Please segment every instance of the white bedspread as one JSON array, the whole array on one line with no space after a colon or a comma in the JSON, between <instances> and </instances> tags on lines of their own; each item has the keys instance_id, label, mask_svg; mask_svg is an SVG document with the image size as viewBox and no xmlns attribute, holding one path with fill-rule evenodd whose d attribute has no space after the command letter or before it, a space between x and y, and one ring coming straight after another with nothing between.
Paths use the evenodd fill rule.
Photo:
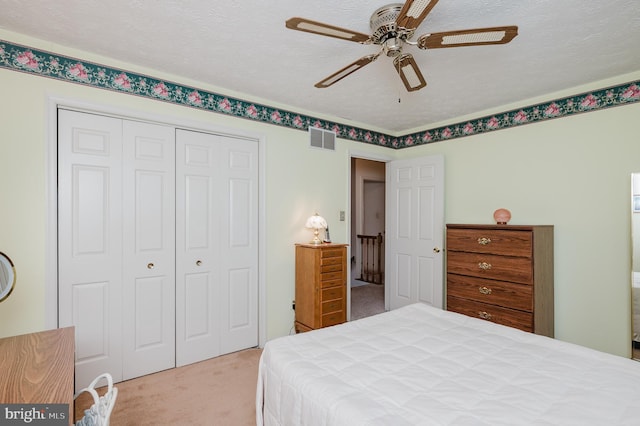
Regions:
<instances>
[{"instance_id":1,"label":"white bedspread","mask_svg":"<svg viewBox=\"0 0 640 426\"><path fill-rule=\"evenodd\" d=\"M631 360L419 304L415 304L386 313L337 326L272 340L266 344L260 362L257 395L257 424L265 426L435 425L640 425L640 363Z\"/></svg>"}]
</instances>

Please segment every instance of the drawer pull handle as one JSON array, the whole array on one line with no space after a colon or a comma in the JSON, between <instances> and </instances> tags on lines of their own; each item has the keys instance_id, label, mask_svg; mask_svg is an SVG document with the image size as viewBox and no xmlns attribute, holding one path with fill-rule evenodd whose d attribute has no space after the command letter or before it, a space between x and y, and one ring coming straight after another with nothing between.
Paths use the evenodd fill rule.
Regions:
<instances>
[{"instance_id":1,"label":"drawer pull handle","mask_svg":"<svg viewBox=\"0 0 640 426\"><path fill-rule=\"evenodd\" d=\"M478 313L479 317L486 320L490 320L492 317L492 315L491 314L484 311L479 311Z\"/></svg>"},{"instance_id":2,"label":"drawer pull handle","mask_svg":"<svg viewBox=\"0 0 640 426\"><path fill-rule=\"evenodd\" d=\"M492 267L493 266L489 263L485 262L479 262L478 265L479 268L483 270L490 270Z\"/></svg>"},{"instance_id":3,"label":"drawer pull handle","mask_svg":"<svg viewBox=\"0 0 640 426\"><path fill-rule=\"evenodd\" d=\"M483 245L487 245L492 242L490 238L482 237L477 239L478 244Z\"/></svg>"},{"instance_id":4,"label":"drawer pull handle","mask_svg":"<svg viewBox=\"0 0 640 426\"><path fill-rule=\"evenodd\" d=\"M485 286L484 287L480 287L479 290L480 293L486 295L490 295L492 292L493 291L489 288Z\"/></svg>"}]
</instances>

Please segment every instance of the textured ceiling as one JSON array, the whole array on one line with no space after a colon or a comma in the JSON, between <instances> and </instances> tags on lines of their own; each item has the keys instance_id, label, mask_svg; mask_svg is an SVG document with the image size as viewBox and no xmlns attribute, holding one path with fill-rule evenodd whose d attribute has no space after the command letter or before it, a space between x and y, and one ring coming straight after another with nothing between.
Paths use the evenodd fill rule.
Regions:
<instances>
[{"instance_id":1,"label":"textured ceiling","mask_svg":"<svg viewBox=\"0 0 640 426\"><path fill-rule=\"evenodd\" d=\"M424 33L517 24L520 33L511 43L504 45L427 50L409 47L429 85L418 92L407 93L388 57L383 57L327 89L317 89L312 85L361 57L378 51L378 47L285 29L285 20L295 15L369 34L369 19L373 11L388 2L366 0L312 1L308 0L244 1L180 0L0 0L0 28L214 85L221 94L227 89L248 99L343 121L348 119L367 127L397 134L481 111L640 70L640 7L637 0L586 1L582 0L440 0L416 32L416 36Z\"/></svg>"}]
</instances>

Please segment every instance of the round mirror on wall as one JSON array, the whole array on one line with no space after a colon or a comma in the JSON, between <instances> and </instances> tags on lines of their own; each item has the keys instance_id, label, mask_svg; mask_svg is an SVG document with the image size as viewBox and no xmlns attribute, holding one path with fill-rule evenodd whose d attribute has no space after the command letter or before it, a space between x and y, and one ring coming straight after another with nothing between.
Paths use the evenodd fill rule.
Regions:
<instances>
[{"instance_id":1,"label":"round mirror on wall","mask_svg":"<svg viewBox=\"0 0 640 426\"><path fill-rule=\"evenodd\" d=\"M16 275L15 268L11 260L8 256L1 252L0 253L0 302L6 299L11 293L15 285L16 279Z\"/></svg>"}]
</instances>

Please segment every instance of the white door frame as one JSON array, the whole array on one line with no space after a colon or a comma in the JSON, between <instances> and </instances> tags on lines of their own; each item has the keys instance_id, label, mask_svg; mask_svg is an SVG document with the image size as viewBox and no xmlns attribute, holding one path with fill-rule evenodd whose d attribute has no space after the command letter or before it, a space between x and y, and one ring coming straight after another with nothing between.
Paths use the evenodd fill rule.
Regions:
<instances>
[{"instance_id":1,"label":"white door frame","mask_svg":"<svg viewBox=\"0 0 640 426\"><path fill-rule=\"evenodd\" d=\"M346 232L349 237L349 241L351 238L351 200L354 195L351 190L352 186L352 159L355 158L369 160L386 163L394 160L394 157L390 156L355 150L348 150L347 161L348 178L347 189L347 200L345 205L349 206L349 213L346 219ZM346 280L348 285L347 298L346 302L347 306L347 321L351 320L351 266L347 267L347 275ZM347 247L347 253L348 265L350 265L351 254L352 247L350 243ZM386 291L385 288L385 310L388 310Z\"/></svg>"},{"instance_id":2,"label":"white door frame","mask_svg":"<svg viewBox=\"0 0 640 426\"><path fill-rule=\"evenodd\" d=\"M48 95L46 101L45 117L47 124L47 133L45 141L46 210L45 239L45 328L50 329L58 327L57 264L58 251L57 228L57 127L57 109L60 107L98 114L171 125L186 129L256 141L259 145L259 211L266 212L265 191L266 136L260 134L179 117L125 108L116 104L97 103L76 98ZM259 259L258 308L258 346L263 347L266 342L266 270L264 262L266 250L265 236L266 218L263 213L259 218L258 255Z\"/></svg>"}]
</instances>

